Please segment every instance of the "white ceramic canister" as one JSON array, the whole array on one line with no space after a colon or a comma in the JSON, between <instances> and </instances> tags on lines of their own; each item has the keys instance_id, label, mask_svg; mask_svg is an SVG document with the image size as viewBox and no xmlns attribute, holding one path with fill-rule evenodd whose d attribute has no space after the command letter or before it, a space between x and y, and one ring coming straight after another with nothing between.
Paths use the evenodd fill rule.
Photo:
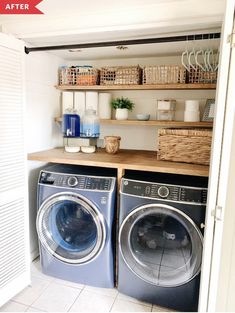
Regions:
<instances>
[{"instance_id":1,"label":"white ceramic canister","mask_svg":"<svg viewBox=\"0 0 235 313\"><path fill-rule=\"evenodd\" d=\"M175 110L176 102L176 100L157 100L157 109L160 110Z\"/></svg>"},{"instance_id":2,"label":"white ceramic canister","mask_svg":"<svg viewBox=\"0 0 235 313\"><path fill-rule=\"evenodd\" d=\"M112 97L110 93L99 93L99 111L98 109L100 119L111 119L111 111L112 113L111 105L111 101Z\"/></svg>"},{"instance_id":3,"label":"white ceramic canister","mask_svg":"<svg viewBox=\"0 0 235 313\"><path fill-rule=\"evenodd\" d=\"M200 112L198 111L185 111L184 114L184 121L187 122L199 122L200 120Z\"/></svg>"},{"instance_id":4,"label":"white ceramic canister","mask_svg":"<svg viewBox=\"0 0 235 313\"><path fill-rule=\"evenodd\" d=\"M185 111L189 111L198 112L199 110L199 100L186 100L185 103Z\"/></svg>"}]
</instances>

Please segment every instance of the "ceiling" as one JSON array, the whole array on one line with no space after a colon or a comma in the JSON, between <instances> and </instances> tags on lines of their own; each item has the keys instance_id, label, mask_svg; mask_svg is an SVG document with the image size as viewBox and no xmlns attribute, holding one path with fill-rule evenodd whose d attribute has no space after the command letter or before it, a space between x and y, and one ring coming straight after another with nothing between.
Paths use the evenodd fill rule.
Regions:
<instances>
[{"instance_id":1,"label":"ceiling","mask_svg":"<svg viewBox=\"0 0 235 313\"><path fill-rule=\"evenodd\" d=\"M44 0L37 6L45 15L0 15L0 25L3 32L10 33L26 42L30 46L41 46L108 41L165 36L169 36L173 34L182 34L208 32L212 32L220 30L222 24L225 7L225 0L120 0L116 1L108 0L91 1L71 0ZM148 45L148 50L145 45L137 46L130 46L127 50L119 51L114 47L94 49L86 49L79 53L70 53L66 50L62 51L53 51L52 53L67 59L97 59L111 57L130 57L177 54L182 52L183 45L179 43L172 43L169 49L169 44ZM218 46L218 41L210 42L211 46ZM203 46L208 46L208 43L197 43Z\"/></svg>"}]
</instances>

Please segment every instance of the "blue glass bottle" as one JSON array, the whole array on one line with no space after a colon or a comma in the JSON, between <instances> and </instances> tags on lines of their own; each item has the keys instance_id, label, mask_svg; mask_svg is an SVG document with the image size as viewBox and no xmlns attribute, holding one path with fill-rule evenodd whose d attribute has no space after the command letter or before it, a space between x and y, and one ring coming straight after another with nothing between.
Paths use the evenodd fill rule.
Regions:
<instances>
[{"instance_id":1,"label":"blue glass bottle","mask_svg":"<svg viewBox=\"0 0 235 313\"><path fill-rule=\"evenodd\" d=\"M76 112L75 110L70 110L63 115L63 136L66 137L80 137L80 117Z\"/></svg>"}]
</instances>

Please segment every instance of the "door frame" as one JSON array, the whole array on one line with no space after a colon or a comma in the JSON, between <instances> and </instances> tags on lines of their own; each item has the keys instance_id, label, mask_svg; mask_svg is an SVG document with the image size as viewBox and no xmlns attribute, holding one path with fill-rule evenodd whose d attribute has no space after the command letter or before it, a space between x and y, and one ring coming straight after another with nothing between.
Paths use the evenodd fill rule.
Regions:
<instances>
[{"instance_id":1,"label":"door frame","mask_svg":"<svg viewBox=\"0 0 235 313\"><path fill-rule=\"evenodd\" d=\"M215 311L216 307L216 297L219 286L218 282L220 267L220 259L223 229L224 225L223 220L227 187L229 172L229 164L232 140L231 132L234 126L232 119L234 107L235 103L233 104L227 102L227 97L229 89L229 74L231 55L231 42L228 40L233 30L235 4L235 0L227 0L225 15L222 31L222 36L220 48L220 62L216 94L216 111L214 123L212 148L211 155L211 163L209 177L208 196L204 245L199 303L199 311Z\"/></svg>"}]
</instances>

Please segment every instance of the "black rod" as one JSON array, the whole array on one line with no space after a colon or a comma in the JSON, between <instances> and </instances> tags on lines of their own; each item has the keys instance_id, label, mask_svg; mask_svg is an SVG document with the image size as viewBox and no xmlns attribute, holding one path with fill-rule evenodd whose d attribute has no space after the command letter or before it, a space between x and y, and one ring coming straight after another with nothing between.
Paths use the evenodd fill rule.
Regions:
<instances>
[{"instance_id":1,"label":"black rod","mask_svg":"<svg viewBox=\"0 0 235 313\"><path fill-rule=\"evenodd\" d=\"M43 51L58 50L79 49L103 47L118 46L138 45L143 44L162 43L166 43L184 41L201 40L216 39L220 38L220 33L207 33L207 34L185 35L169 37L150 38L140 39L127 40L115 41L101 42L89 43L75 44L65 45L53 46L31 47L25 47L25 53L28 54L31 52Z\"/></svg>"}]
</instances>

